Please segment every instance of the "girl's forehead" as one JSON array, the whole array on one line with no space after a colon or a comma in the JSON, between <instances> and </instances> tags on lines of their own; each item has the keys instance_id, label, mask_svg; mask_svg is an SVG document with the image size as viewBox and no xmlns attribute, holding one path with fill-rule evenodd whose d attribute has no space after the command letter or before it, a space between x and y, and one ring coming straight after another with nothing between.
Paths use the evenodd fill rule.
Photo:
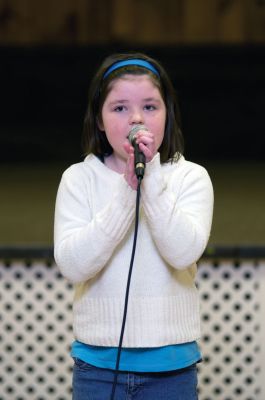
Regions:
<instances>
[{"instance_id":1,"label":"girl's forehead","mask_svg":"<svg viewBox=\"0 0 265 400\"><path fill-rule=\"evenodd\" d=\"M158 89L158 87L149 75L146 74L138 75L129 74L125 74L121 76L116 78L110 83L109 88L109 92L114 91L122 90L126 90L129 88L133 89L141 87L145 90L152 89L150 90L157 89Z\"/></svg>"}]
</instances>

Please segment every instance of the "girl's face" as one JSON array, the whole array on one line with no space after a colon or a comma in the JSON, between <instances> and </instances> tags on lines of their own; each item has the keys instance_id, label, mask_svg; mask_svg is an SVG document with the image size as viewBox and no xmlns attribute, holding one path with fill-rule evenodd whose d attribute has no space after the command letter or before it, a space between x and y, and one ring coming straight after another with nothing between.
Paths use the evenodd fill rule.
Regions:
<instances>
[{"instance_id":1,"label":"girl's face","mask_svg":"<svg viewBox=\"0 0 265 400\"><path fill-rule=\"evenodd\" d=\"M106 98L102 108L101 121L99 124L99 128L106 133L107 138L113 149L112 157L117 161L126 162L128 156L123 147L124 143L127 139L128 134L133 125L138 124L144 124L149 132L154 134L156 151L159 148L163 140L166 120L166 107L158 88L154 84L148 75L131 75L127 74L117 79L111 83L111 88Z\"/></svg>"}]
</instances>

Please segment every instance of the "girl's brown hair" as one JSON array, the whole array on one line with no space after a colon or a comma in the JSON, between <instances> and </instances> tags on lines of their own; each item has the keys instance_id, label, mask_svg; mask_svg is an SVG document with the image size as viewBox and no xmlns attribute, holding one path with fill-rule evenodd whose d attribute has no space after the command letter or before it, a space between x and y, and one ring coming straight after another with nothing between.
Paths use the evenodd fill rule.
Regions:
<instances>
[{"instance_id":1,"label":"girl's brown hair","mask_svg":"<svg viewBox=\"0 0 265 400\"><path fill-rule=\"evenodd\" d=\"M91 82L89 93L89 99L84 121L83 138L83 147L86 155L91 153L103 160L107 156L111 154L113 150L107 139L106 134L99 129L98 124L101 120L101 113L104 102L111 88L111 83L115 79L119 78L126 74L142 75L145 74L151 77L154 84L159 90L166 106L166 123L163 141L159 149L161 163L172 161L176 161L184 151L184 143L182 133L180 127L180 114L177 100L173 86L166 72L159 62L144 54L140 53L129 53L125 54L113 54L105 59ZM142 59L152 64L159 74L159 77L148 69L138 65L127 65L117 69L112 72L104 78L104 75L111 65L117 62L131 59Z\"/></svg>"}]
</instances>

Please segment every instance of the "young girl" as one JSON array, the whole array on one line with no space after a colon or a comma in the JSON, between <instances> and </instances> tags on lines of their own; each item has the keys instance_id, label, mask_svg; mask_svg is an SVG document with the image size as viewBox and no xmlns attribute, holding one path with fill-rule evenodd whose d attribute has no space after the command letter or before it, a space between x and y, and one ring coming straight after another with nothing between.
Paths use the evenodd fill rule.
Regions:
<instances>
[{"instance_id":1,"label":"young girl","mask_svg":"<svg viewBox=\"0 0 265 400\"><path fill-rule=\"evenodd\" d=\"M103 62L91 84L89 102L85 119L84 136L87 155L83 162L73 165L64 172L57 194L55 217L55 259L63 275L76 285L73 309L75 341L72 345L72 356L75 362L73 374L73 400L109 400L111 395L123 314L127 278L133 242L137 180L134 165L134 148L128 140L128 134L135 125L143 125L136 129L135 140L146 159L145 173L141 185L141 197L138 238L131 282L127 316L115 395L115 400L160 400L197 400L197 382L196 363L200 361L201 355L196 341L200 336L200 324L198 294L195 286L196 262L201 256L207 244L212 220L213 194L210 178L203 167L185 160L177 104L169 78L160 63L143 54L132 53L111 55Z\"/></svg>"}]
</instances>

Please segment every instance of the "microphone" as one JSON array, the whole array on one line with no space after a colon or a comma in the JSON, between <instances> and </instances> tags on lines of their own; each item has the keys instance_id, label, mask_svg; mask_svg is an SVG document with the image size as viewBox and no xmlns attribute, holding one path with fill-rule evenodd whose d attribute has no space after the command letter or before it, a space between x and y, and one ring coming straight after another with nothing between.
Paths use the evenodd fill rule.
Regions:
<instances>
[{"instance_id":1,"label":"microphone","mask_svg":"<svg viewBox=\"0 0 265 400\"><path fill-rule=\"evenodd\" d=\"M138 179L143 179L145 168L145 155L140 151L139 146L136 142L136 136L137 132L141 130L146 130L147 132L147 128L142 124L137 124L132 127L132 128L129 133L127 138L134 148L135 160L135 173Z\"/></svg>"}]
</instances>

